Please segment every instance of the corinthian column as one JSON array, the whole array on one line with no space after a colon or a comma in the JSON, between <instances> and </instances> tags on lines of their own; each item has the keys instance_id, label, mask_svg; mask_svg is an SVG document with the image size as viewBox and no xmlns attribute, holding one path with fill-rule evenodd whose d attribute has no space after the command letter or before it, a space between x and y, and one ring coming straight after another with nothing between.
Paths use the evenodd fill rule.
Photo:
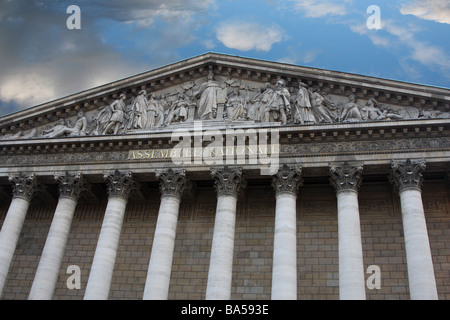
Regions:
<instances>
[{"instance_id":1,"label":"corinthian column","mask_svg":"<svg viewBox=\"0 0 450 320\"><path fill-rule=\"evenodd\" d=\"M50 300L53 296L67 241L73 217L79 196L83 188L83 179L81 173L73 174L67 174L59 176L55 176L55 180L59 182L59 198L53 219L36 273L29 296L29 300Z\"/></svg>"},{"instance_id":2,"label":"corinthian column","mask_svg":"<svg viewBox=\"0 0 450 320\"><path fill-rule=\"evenodd\" d=\"M272 284L272 291L271 298L274 300L297 300L297 256L296 215L296 208L297 190L303 183L301 177L302 171L301 167L290 168L284 165L272 179L272 185L276 193L276 204L275 221L273 259Z\"/></svg>"},{"instance_id":3,"label":"corinthian column","mask_svg":"<svg viewBox=\"0 0 450 320\"><path fill-rule=\"evenodd\" d=\"M179 212L179 208L182 195L187 185L185 170L174 170L170 169L162 172L157 172L156 176L160 182L161 200L156 228L154 237L149 265L143 299L146 300L166 300L168 296L173 256L176 234L176 230Z\"/></svg>"},{"instance_id":4,"label":"corinthian column","mask_svg":"<svg viewBox=\"0 0 450 320\"><path fill-rule=\"evenodd\" d=\"M339 261L339 295L341 300L363 300L366 298L365 291L365 285L361 236L358 197L358 190L362 181L361 179L363 166L351 166L346 163L342 167L330 166L330 181L335 190L337 195L338 217L338 239Z\"/></svg>"},{"instance_id":5,"label":"corinthian column","mask_svg":"<svg viewBox=\"0 0 450 320\"><path fill-rule=\"evenodd\" d=\"M13 197L8 211L4 220L0 234L0 296L2 294L11 263L23 225L32 197L36 190L37 186L37 181L34 175L27 176L21 175L22 176L10 177L9 179L13 188Z\"/></svg>"},{"instance_id":6,"label":"corinthian column","mask_svg":"<svg viewBox=\"0 0 450 320\"><path fill-rule=\"evenodd\" d=\"M231 298L232 270L234 246L236 211L237 198L241 188L242 176L242 170L239 168L230 168L226 167L224 168L211 170L211 174L215 181L215 187L218 195L215 221L212 245L206 295L206 300L227 300Z\"/></svg>"},{"instance_id":7,"label":"corinthian column","mask_svg":"<svg viewBox=\"0 0 450 320\"><path fill-rule=\"evenodd\" d=\"M105 175L108 187L109 198L94 257L88 281L84 298L86 300L106 300L109 295L110 288L120 236L122 225L129 194L133 186L132 172L122 173L116 170L114 174L109 175Z\"/></svg>"},{"instance_id":8,"label":"corinthian column","mask_svg":"<svg viewBox=\"0 0 450 320\"><path fill-rule=\"evenodd\" d=\"M411 299L426 300L434 300L438 298L431 253L425 217L422 200L421 191L423 180L422 172L425 170L426 164L424 160L420 160L414 161L408 160L403 162L392 161L391 165L393 173L392 178L394 184L398 191L400 196L404 234L408 273Z\"/></svg>"}]
</instances>

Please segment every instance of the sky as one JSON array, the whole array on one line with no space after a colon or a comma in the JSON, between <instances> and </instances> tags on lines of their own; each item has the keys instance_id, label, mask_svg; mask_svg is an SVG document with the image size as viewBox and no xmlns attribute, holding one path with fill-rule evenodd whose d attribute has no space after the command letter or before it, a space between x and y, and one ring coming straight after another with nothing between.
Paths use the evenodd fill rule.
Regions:
<instances>
[{"instance_id":1,"label":"sky","mask_svg":"<svg viewBox=\"0 0 450 320\"><path fill-rule=\"evenodd\" d=\"M160 67L209 52L219 53L408 82L450 88L450 0L284 0L69 0L0 0L0 116L6 115ZM67 10L72 5L79 7L79 11Z\"/></svg>"}]
</instances>

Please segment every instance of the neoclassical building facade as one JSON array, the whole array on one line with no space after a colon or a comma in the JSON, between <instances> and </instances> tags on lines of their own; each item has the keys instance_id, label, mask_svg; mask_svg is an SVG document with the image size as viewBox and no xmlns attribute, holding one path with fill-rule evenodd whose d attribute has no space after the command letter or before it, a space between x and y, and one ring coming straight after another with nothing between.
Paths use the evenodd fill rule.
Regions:
<instances>
[{"instance_id":1,"label":"neoclassical building facade","mask_svg":"<svg viewBox=\"0 0 450 320\"><path fill-rule=\"evenodd\" d=\"M422 85L219 54L209 53L28 109L0 118L0 294L2 299L31 300L59 299L232 300L364 300L449 299L450 292L450 89Z\"/></svg>"}]
</instances>

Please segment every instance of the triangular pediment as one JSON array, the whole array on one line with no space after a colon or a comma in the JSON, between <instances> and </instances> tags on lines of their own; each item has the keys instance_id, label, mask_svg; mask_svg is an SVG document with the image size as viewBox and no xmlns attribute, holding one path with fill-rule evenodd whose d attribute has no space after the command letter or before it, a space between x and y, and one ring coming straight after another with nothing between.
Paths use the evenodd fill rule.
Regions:
<instances>
[{"instance_id":1,"label":"triangular pediment","mask_svg":"<svg viewBox=\"0 0 450 320\"><path fill-rule=\"evenodd\" d=\"M450 90L446 89L338 72L212 53L208 53L102 86L88 90L0 118L0 140L38 138L52 138L108 135L147 132L158 132L177 127L190 127L196 120L224 125L232 123L277 124L281 126L297 126L323 124L371 123L375 121L396 121L416 119L449 119Z\"/></svg>"}]
</instances>

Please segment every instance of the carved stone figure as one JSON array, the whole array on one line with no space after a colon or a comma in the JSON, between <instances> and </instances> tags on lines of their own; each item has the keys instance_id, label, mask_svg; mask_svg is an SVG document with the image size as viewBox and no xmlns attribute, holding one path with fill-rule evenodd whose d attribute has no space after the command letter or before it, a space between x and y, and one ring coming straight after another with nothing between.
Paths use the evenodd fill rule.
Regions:
<instances>
[{"instance_id":1,"label":"carved stone figure","mask_svg":"<svg viewBox=\"0 0 450 320\"><path fill-rule=\"evenodd\" d=\"M153 128L162 126L162 125L164 121L164 108L160 102L160 101L156 100L154 93L151 93L147 102L148 107L147 112L147 123L146 128L148 128L153 129Z\"/></svg>"},{"instance_id":2,"label":"carved stone figure","mask_svg":"<svg viewBox=\"0 0 450 320\"><path fill-rule=\"evenodd\" d=\"M265 116L264 121L267 122L277 121L281 121L282 124L286 124L291 110L290 99L290 95L289 91L286 87L286 83L283 79L279 79L276 84L276 89L273 93L271 98L265 109Z\"/></svg>"},{"instance_id":3,"label":"carved stone figure","mask_svg":"<svg viewBox=\"0 0 450 320\"><path fill-rule=\"evenodd\" d=\"M148 120L147 111L149 107L147 98L147 94L146 90L141 90L136 98L132 104L130 119L128 127L130 129L146 129Z\"/></svg>"},{"instance_id":4,"label":"carved stone figure","mask_svg":"<svg viewBox=\"0 0 450 320\"><path fill-rule=\"evenodd\" d=\"M335 108L332 102L324 97L318 90L314 90L310 88L309 90L310 101L313 108L313 112L316 119L316 122L320 123L321 122L331 123L335 121L335 117L329 108Z\"/></svg>"},{"instance_id":5,"label":"carved stone figure","mask_svg":"<svg viewBox=\"0 0 450 320\"><path fill-rule=\"evenodd\" d=\"M201 120L209 120L215 118L217 113L217 92L219 88L219 82L214 80L214 75L211 70L208 74L206 82L202 83L200 87L193 95L199 99L197 106L197 110L198 116Z\"/></svg>"},{"instance_id":6,"label":"carved stone figure","mask_svg":"<svg viewBox=\"0 0 450 320\"><path fill-rule=\"evenodd\" d=\"M120 129L123 128L125 120L125 116L126 106L124 102L126 98L125 94L121 94L119 98L119 99L116 100L109 106L111 115L105 128L103 132L103 134L108 134L112 128L114 134L118 134Z\"/></svg>"},{"instance_id":7,"label":"carved stone figure","mask_svg":"<svg viewBox=\"0 0 450 320\"><path fill-rule=\"evenodd\" d=\"M178 99L172 103L170 107L169 108L167 116L165 123L165 125L169 125L173 122L181 121L183 122L187 120L189 103L187 97L185 97L185 94L180 92L178 95Z\"/></svg>"},{"instance_id":8,"label":"carved stone figure","mask_svg":"<svg viewBox=\"0 0 450 320\"><path fill-rule=\"evenodd\" d=\"M244 100L240 95L240 93L239 89L234 89L228 100L226 104L227 112L229 121L244 120L246 120L247 115L247 111L246 104Z\"/></svg>"},{"instance_id":9,"label":"carved stone figure","mask_svg":"<svg viewBox=\"0 0 450 320\"><path fill-rule=\"evenodd\" d=\"M43 130L43 137L47 138L51 138L64 136L68 135L69 136L81 136L86 135L86 131L88 126L87 120L83 111L78 112L78 118L73 128L67 126L62 118L53 128L47 130Z\"/></svg>"},{"instance_id":10,"label":"carved stone figure","mask_svg":"<svg viewBox=\"0 0 450 320\"><path fill-rule=\"evenodd\" d=\"M349 101L345 104L344 104L342 112L339 117L339 121L347 122L351 122L362 121L362 117L360 109L357 103L356 102L356 96L352 94L349 97Z\"/></svg>"},{"instance_id":11,"label":"carved stone figure","mask_svg":"<svg viewBox=\"0 0 450 320\"><path fill-rule=\"evenodd\" d=\"M376 100L372 98L370 98L367 103L361 110L361 115L363 120L367 120L371 121L376 120L383 120L387 119L387 118L385 114L380 108Z\"/></svg>"},{"instance_id":12,"label":"carved stone figure","mask_svg":"<svg viewBox=\"0 0 450 320\"><path fill-rule=\"evenodd\" d=\"M294 116L294 123L299 124L310 124L315 123L315 118L313 112L308 90L306 86L303 82L299 82L299 89L297 94L294 100L295 115Z\"/></svg>"},{"instance_id":13,"label":"carved stone figure","mask_svg":"<svg viewBox=\"0 0 450 320\"><path fill-rule=\"evenodd\" d=\"M270 100L273 94L273 90L270 83L265 83L265 85L259 89L261 90L249 101L253 105L249 109L248 116L253 120L259 122L264 121L265 117L265 111L266 107Z\"/></svg>"}]
</instances>

